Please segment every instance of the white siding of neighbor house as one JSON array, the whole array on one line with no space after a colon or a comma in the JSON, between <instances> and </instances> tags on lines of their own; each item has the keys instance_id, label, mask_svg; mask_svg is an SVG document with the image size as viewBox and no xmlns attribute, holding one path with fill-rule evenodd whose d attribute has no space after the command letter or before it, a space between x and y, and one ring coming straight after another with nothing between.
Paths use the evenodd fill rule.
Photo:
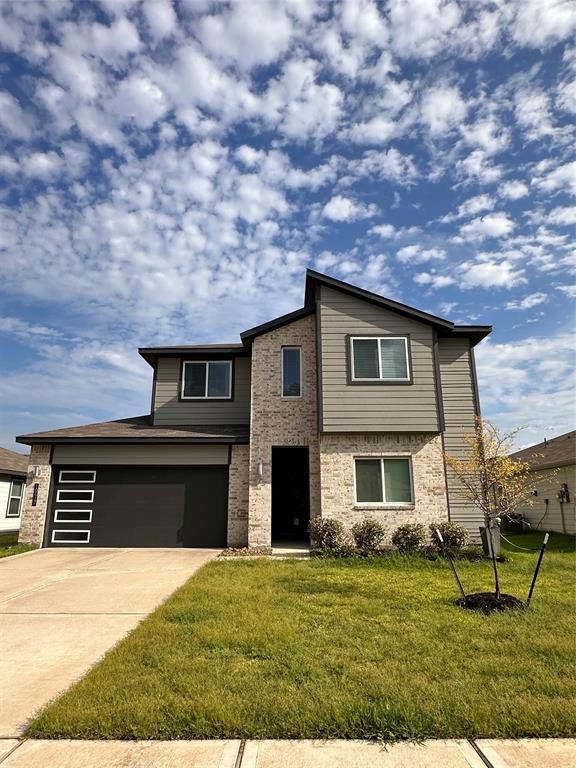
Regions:
<instances>
[{"instance_id":1,"label":"white siding of neighbor house","mask_svg":"<svg viewBox=\"0 0 576 768\"><path fill-rule=\"evenodd\" d=\"M524 505L517 510L528 520L535 530L551 531L576 535L576 463L568 466L552 469L537 470L533 472L534 486L538 495L534 497L532 506ZM570 494L570 502L561 505L557 497L562 483L567 483ZM548 499L548 509L546 509L545 499Z\"/></svg>"},{"instance_id":2,"label":"white siding of neighbor house","mask_svg":"<svg viewBox=\"0 0 576 768\"><path fill-rule=\"evenodd\" d=\"M52 464L57 466L62 465L160 465L168 466L175 465L219 465L228 464L229 446L224 444L208 445L146 444L142 445L126 444L63 444L54 446Z\"/></svg>"},{"instance_id":3,"label":"white siding of neighbor house","mask_svg":"<svg viewBox=\"0 0 576 768\"><path fill-rule=\"evenodd\" d=\"M20 529L20 518L7 517L6 515L8 507L8 503L12 477L5 475L0 475L0 533L4 531L14 531Z\"/></svg>"}]
</instances>

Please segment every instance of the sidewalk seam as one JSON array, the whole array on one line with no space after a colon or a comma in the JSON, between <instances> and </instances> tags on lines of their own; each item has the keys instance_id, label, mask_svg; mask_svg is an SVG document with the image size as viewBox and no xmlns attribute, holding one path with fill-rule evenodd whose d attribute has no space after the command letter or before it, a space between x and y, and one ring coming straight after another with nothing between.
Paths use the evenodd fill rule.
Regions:
<instances>
[{"instance_id":1,"label":"sidewalk seam","mask_svg":"<svg viewBox=\"0 0 576 768\"><path fill-rule=\"evenodd\" d=\"M11 750L2 757L0 759L0 764L3 763L25 742L21 739Z\"/></svg>"},{"instance_id":2,"label":"sidewalk seam","mask_svg":"<svg viewBox=\"0 0 576 768\"><path fill-rule=\"evenodd\" d=\"M246 743L246 739L241 739L236 759L234 766L234 768L240 768L242 761L245 747Z\"/></svg>"},{"instance_id":3,"label":"sidewalk seam","mask_svg":"<svg viewBox=\"0 0 576 768\"><path fill-rule=\"evenodd\" d=\"M472 747L486 766L489 768L495 768L493 764L483 752L482 750L476 742L475 739L469 738L468 742Z\"/></svg>"}]
</instances>

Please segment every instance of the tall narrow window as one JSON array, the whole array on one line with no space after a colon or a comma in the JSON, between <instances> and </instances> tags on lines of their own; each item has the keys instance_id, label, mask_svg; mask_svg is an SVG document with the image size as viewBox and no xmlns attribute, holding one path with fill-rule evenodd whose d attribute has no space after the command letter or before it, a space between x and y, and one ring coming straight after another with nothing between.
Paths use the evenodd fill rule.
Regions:
<instances>
[{"instance_id":1,"label":"tall narrow window","mask_svg":"<svg viewBox=\"0 0 576 768\"><path fill-rule=\"evenodd\" d=\"M19 480L13 480L11 484L7 510L6 513L6 517L16 518L20 517L24 485L23 481Z\"/></svg>"},{"instance_id":2,"label":"tall narrow window","mask_svg":"<svg viewBox=\"0 0 576 768\"><path fill-rule=\"evenodd\" d=\"M409 458L359 458L355 460L356 504L391 505L409 505L413 503L413 496Z\"/></svg>"},{"instance_id":3,"label":"tall narrow window","mask_svg":"<svg viewBox=\"0 0 576 768\"><path fill-rule=\"evenodd\" d=\"M186 361L183 365L182 388L181 395L182 399L231 399L232 365L231 361Z\"/></svg>"},{"instance_id":4,"label":"tall narrow window","mask_svg":"<svg viewBox=\"0 0 576 768\"><path fill-rule=\"evenodd\" d=\"M301 348L292 346L282 348L282 397L301 397Z\"/></svg>"},{"instance_id":5,"label":"tall narrow window","mask_svg":"<svg viewBox=\"0 0 576 768\"><path fill-rule=\"evenodd\" d=\"M351 338L351 368L353 381L386 381L409 382L410 378L408 354L408 342L406 337L355 337Z\"/></svg>"}]
</instances>

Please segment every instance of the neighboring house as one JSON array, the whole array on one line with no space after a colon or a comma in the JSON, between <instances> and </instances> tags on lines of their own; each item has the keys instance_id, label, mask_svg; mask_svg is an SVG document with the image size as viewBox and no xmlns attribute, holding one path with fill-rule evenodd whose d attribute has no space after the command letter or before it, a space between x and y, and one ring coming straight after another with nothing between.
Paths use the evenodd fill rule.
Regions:
<instances>
[{"instance_id":1,"label":"neighboring house","mask_svg":"<svg viewBox=\"0 0 576 768\"><path fill-rule=\"evenodd\" d=\"M270 545L272 540L305 540L311 515L338 518L347 526L368 516L384 522L389 535L402 523L453 519L477 533L483 517L463 496L444 466L442 451L461 452L463 432L472 432L479 409L473 347L490 332L491 326L458 325L308 269L303 308L241 333L241 343L143 348L138 351L153 369L151 415L21 436L18 441L32 446L30 486L26 499L21 540L45 545L138 546L177 546L206 547Z\"/></svg>"},{"instance_id":2,"label":"neighboring house","mask_svg":"<svg viewBox=\"0 0 576 768\"><path fill-rule=\"evenodd\" d=\"M2 448L0 448L0 535L8 533L17 533L20 528L21 516L26 478L29 456Z\"/></svg>"},{"instance_id":3,"label":"neighboring house","mask_svg":"<svg viewBox=\"0 0 576 768\"><path fill-rule=\"evenodd\" d=\"M576 430L511 454L511 458L527 462L531 467L535 490L533 506L525 505L517 510L530 524L532 528L576 535Z\"/></svg>"}]
</instances>

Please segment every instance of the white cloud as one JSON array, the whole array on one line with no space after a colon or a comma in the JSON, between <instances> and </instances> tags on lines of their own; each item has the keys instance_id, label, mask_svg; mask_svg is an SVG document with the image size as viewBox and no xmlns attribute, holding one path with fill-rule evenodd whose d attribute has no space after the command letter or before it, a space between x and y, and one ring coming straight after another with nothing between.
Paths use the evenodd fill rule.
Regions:
<instances>
[{"instance_id":1,"label":"white cloud","mask_svg":"<svg viewBox=\"0 0 576 768\"><path fill-rule=\"evenodd\" d=\"M559 85L557 91L557 105L564 110L576 114L576 80L569 80Z\"/></svg>"},{"instance_id":2,"label":"white cloud","mask_svg":"<svg viewBox=\"0 0 576 768\"><path fill-rule=\"evenodd\" d=\"M110 103L111 108L125 119L133 118L136 124L143 129L149 128L166 113L168 107L166 99L161 89L147 77L140 73L134 72L119 83L116 93Z\"/></svg>"},{"instance_id":3,"label":"white cloud","mask_svg":"<svg viewBox=\"0 0 576 768\"><path fill-rule=\"evenodd\" d=\"M482 118L471 124L466 124L461 127L461 132L465 142L469 145L478 147L484 151L487 155L491 155L501 152L508 147L510 139L510 133L508 129L498 123L495 117L492 115L486 118Z\"/></svg>"},{"instance_id":4,"label":"white cloud","mask_svg":"<svg viewBox=\"0 0 576 768\"><path fill-rule=\"evenodd\" d=\"M536 292L526 296L520 300L512 300L505 305L505 310L525 310L530 309L543 303L547 300L548 297L546 293L542 292Z\"/></svg>"},{"instance_id":5,"label":"white cloud","mask_svg":"<svg viewBox=\"0 0 576 768\"><path fill-rule=\"evenodd\" d=\"M524 182L517 180L512 180L502 183L498 189L499 194L507 199L514 200L521 199L529 194L528 186Z\"/></svg>"},{"instance_id":6,"label":"white cloud","mask_svg":"<svg viewBox=\"0 0 576 768\"><path fill-rule=\"evenodd\" d=\"M450 276L424 272L414 276L414 280L417 284L428 287L432 289L440 289L454 284L455 280Z\"/></svg>"},{"instance_id":7,"label":"white cloud","mask_svg":"<svg viewBox=\"0 0 576 768\"><path fill-rule=\"evenodd\" d=\"M565 286L558 286L558 290L559 290L566 294L568 297L576 299L576 285L569 285Z\"/></svg>"},{"instance_id":8,"label":"white cloud","mask_svg":"<svg viewBox=\"0 0 576 768\"><path fill-rule=\"evenodd\" d=\"M457 161L456 166L457 174L462 178L465 183L469 183L490 184L496 182L502 176L502 171L500 167L492 165L489 157L486 152L480 149L476 149L465 158Z\"/></svg>"},{"instance_id":9,"label":"white cloud","mask_svg":"<svg viewBox=\"0 0 576 768\"><path fill-rule=\"evenodd\" d=\"M369 121L355 124L346 134L353 142L358 144L377 145L387 144L393 138L398 134L398 125L396 121L384 115L371 118Z\"/></svg>"},{"instance_id":10,"label":"white cloud","mask_svg":"<svg viewBox=\"0 0 576 768\"><path fill-rule=\"evenodd\" d=\"M423 249L418 245L409 245L397 250L396 259L402 263L411 264L418 264L430 261L443 260L447 254L444 250L437 248Z\"/></svg>"},{"instance_id":11,"label":"white cloud","mask_svg":"<svg viewBox=\"0 0 576 768\"><path fill-rule=\"evenodd\" d=\"M495 206L495 202L494 198L487 194L480 194L468 199L464 203L460 204L456 213L444 216L441 220L444 223L448 223L463 218L474 215L485 210L492 210Z\"/></svg>"},{"instance_id":12,"label":"white cloud","mask_svg":"<svg viewBox=\"0 0 576 768\"><path fill-rule=\"evenodd\" d=\"M228 62L233 62L243 70L249 70L258 65L268 65L278 60L288 48L292 35L292 23L281 4L273 4L259 0L238 0L231 8L220 14L206 16L197 24L197 34L204 46L214 56Z\"/></svg>"},{"instance_id":13,"label":"white cloud","mask_svg":"<svg viewBox=\"0 0 576 768\"><path fill-rule=\"evenodd\" d=\"M548 225L565 226L569 226L576 225L576 206L565 207L556 207L547 213L544 219Z\"/></svg>"},{"instance_id":14,"label":"white cloud","mask_svg":"<svg viewBox=\"0 0 576 768\"><path fill-rule=\"evenodd\" d=\"M23 111L18 102L10 93L4 91L0 91L0 123L15 139L27 139L31 136L32 128L32 122L28 115Z\"/></svg>"},{"instance_id":15,"label":"white cloud","mask_svg":"<svg viewBox=\"0 0 576 768\"><path fill-rule=\"evenodd\" d=\"M570 37L576 29L576 9L570 0L515 0L515 11L511 29L512 35L516 42L522 45L538 48L543 48L553 45L559 41Z\"/></svg>"},{"instance_id":16,"label":"white cloud","mask_svg":"<svg viewBox=\"0 0 576 768\"><path fill-rule=\"evenodd\" d=\"M62 158L54 152L51 151L46 153L38 152L32 153L23 159L22 164L23 173L28 176L42 179L46 179L50 177L62 168Z\"/></svg>"},{"instance_id":17,"label":"white cloud","mask_svg":"<svg viewBox=\"0 0 576 768\"><path fill-rule=\"evenodd\" d=\"M370 228L369 233L377 236L383 239L389 239L394 237L396 231L394 226L390 224L382 224L380 225L376 225Z\"/></svg>"},{"instance_id":18,"label":"white cloud","mask_svg":"<svg viewBox=\"0 0 576 768\"><path fill-rule=\"evenodd\" d=\"M389 8L391 27L391 44L398 55L404 58L427 59L433 56L444 46L450 35L457 27L461 19L461 13L457 3L447 0L391 0Z\"/></svg>"},{"instance_id":19,"label":"white cloud","mask_svg":"<svg viewBox=\"0 0 576 768\"><path fill-rule=\"evenodd\" d=\"M459 267L460 276L459 280L459 284L463 289L482 288L511 288L526 282L523 274L523 270L518 270L509 262L505 260L498 263L489 261L481 262L464 262Z\"/></svg>"},{"instance_id":20,"label":"white cloud","mask_svg":"<svg viewBox=\"0 0 576 768\"><path fill-rule=\"evenodd\" d=\"M467 240L481 240L487 237L497 238L509 236L515 227L515 223L504 213L498 212L496 213L490 213L485 216L476 218L467 224L460 226L460 235Z\"/></svg>"},{"instance_id":21,"label":"white cloud","mask_svg":"<svg viewBox=\"0 0 576 768\"><path fill-rule=\"evenodd\" d=\"M325 205L322 211L323 217L335 222L353 221L366 218L376 215L378 211L377 207L373 204L366 205L355 201L341 195L336 195Z\"/></svg>"},{"instance_id":22,"label":"white cloud","mask_svg":"<svg viewBox=\"0 0 576 768\"><path fill-rule=\"evenodd\" d=\"M546 172L540 176L536 176L533 183L540 189L545 192L552 192L569 190L576 194L576 160L556 167Z\"/></svg>"},{"instance_id":23,"label":"white cloud","mask_svg":"<svg viewBox=\"0 0 576 768\"><path fill-rule=\"evenodd\" d=\"M523 129L528 140L534 141L554 133L554 129L548 95L541 88L532 87L519 90L516 95L515 112L519 126Z\"/></svg>"},{"instance_id":24,"label":"white cloud","mask_svg":"<svg viewBox=\"0 0 576 768\"><path fill-rule=\"evenodd\" d=\"M150 32L155 40L159 40L171 35L176 31L177 25L177 17L172 4L171 0L145 0L143 8Z\"/></svg>"},{"instance_id":25,"label":"white cloud","mask_svg":"<svg viewBox=\"0 0 576 768\"><path fill-rule=\"evenodd\" d=\"M360 160L351 162L349 167L352 172L360 177L373 176L393 182L399 185L407 186L414 183L419 174L412 156L404 155L394 147L386 151L370 150L364 153Z\"/></svg>"},{"instance_id":26,"label":"white cloud","mask_svg":"<svg viewBox=\"0 0 576 768\"><path fill-rule=\"evenodd\" d=\"M421 118L433 137L443 136L456 128L467 115L467 106L462 98L458 88L447 85L441 85L429 89L423 97L421 107Z\"/></svg>"}]
</instances>

